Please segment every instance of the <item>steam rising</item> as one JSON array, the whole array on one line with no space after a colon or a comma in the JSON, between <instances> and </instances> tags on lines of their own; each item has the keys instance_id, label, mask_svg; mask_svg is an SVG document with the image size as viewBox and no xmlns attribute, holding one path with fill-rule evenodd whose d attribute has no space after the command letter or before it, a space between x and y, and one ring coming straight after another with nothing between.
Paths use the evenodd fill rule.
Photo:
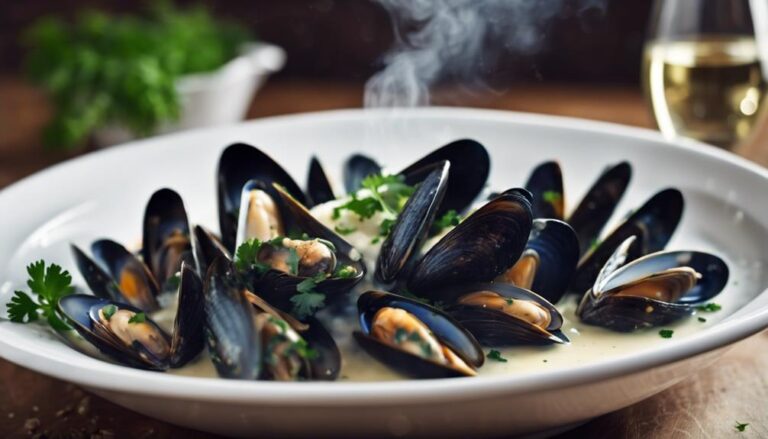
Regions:
<instances>
[{"instance_id":1,"label":"steam rising","mask_svg":"<svg viewBox=\"0 0 768 439\"><path fill-rule=\"evenodd\" d=\"M575 1L557 0L377 0L389 13L394 26L395 45L384 59L385 67L368 80L365 88L364 101L365 107L408 107L430 105L430 87L445 75L449 74L465 81L475 81L482 70L492 63L501 50L522 54L536 53L543 47L547 28L553 19L566 13L566 4L573 5ZM591 8L604 9L604 0L582 0L575 2L577 14Z\"/></svg>"}]
</instances>

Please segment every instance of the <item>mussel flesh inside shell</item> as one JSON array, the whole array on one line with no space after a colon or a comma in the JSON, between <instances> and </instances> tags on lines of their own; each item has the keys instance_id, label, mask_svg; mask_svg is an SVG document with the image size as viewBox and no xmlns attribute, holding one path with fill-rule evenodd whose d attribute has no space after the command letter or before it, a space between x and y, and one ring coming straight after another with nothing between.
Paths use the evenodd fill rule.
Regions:
<instances>
[{"instance_id":1,"label":"mussel flesh inside shell","mask_svg":"<svg viewBox=\"0 0 768 439\"><path fill-rule=\"evenodd\" d=\"M707 253L688 251L660 252L651 254L627 263L627 254L634 240L634 236L625 240L614 253L601 271L592 289L585 294L577 310L577 315L586 323L622 332L629 332L642 328L668 324L695 312L695 305L706 301L720 293L727 283L729 273L727 264L718 257Z\"/></svg>"},{"instance_id":2,"label":"mussel flesh inside shell","mask_svg":"<svg viewBox=\"0 0 768 439\"><path fill-rule=\"evenodd\" d=\"M149 269L142 261L120 244L114 241L103 239L92 243L91 250L94 258L106 268L121 294L122 301L146 312L154 312L160 308L156 298L160 291L160 287Z\"/></svg>"},{"instance_id":3,"label":"mussel flesh inside shell","mask_svg":"<svg viewBox=\"0 0 768 439\"><path fill-rule=\"evenodd\" d=\"M190 228L185 208L181 197L171 189L160 189L153 194L148 203L145 212L143 229L142 258L144 262L153 274L162 291L171 288L165 284L179 272L182 262L189 264L194 264Z\"/></svg>"},{"instance_id":4,"label":"mussel flesh inside shell","mask_svg":"<svg viewBox=\"0 0 768 439\"><path fill-rule=\"evenodd\" d=\"M378 291L369 291L360 296L358 302L361 330L354 333L356 340L366 352L386 365L404 374L418 378L472 376L483 363L484 359L483 353L476 340L450 316L435 308L420 302L394 294Z\"/></svg>"},{"instance_id":5,"label":"mussel flesh inside shell","mask_svg":"<svg viewBox=\"0 0 768 439\"><path fill-rule=\"evenodd\" d=\"M540 345L569 342L560 330L563 322L562 315L550 302L529 290L508 284L498 283L488 283L457 287L462 293L453 305L449 306L446 310L474 335L481 344L489 346Z\"/></svg>"}]
</instances>

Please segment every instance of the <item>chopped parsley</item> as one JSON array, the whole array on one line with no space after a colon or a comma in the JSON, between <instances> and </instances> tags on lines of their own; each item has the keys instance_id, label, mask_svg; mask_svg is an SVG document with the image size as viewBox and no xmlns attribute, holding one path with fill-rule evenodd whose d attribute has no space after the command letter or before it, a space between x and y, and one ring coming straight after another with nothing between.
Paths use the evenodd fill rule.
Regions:
<instances>
[{"instance_id":1,"label":"chopped parsley","mask_svg":"<svg viewBox=\"0 0 768 439\"><path fill-rule=\"evenodd\" d=\"M435 234L440 233L444 229L450 227L454 227L458 225L461 221L461 217L456 210L451 209L433 223L432 228L432 233Z\"/></svg>"},{"instance_id":2,"label":"chopped parsley","mask_svg":"<svg viewBox=\"0 0 768 439\"><path fill-rule=\"evenodd\" d=\"M145 323L146 321L146 316L144 312L140 312L135 314L129 319L128 323L135 324L141 323Z\"/></svg>"},{"instance_id":3,"label":"chopped parsley","mask_svg":"<svg viewBox=\"0 0 768 439\"><path fill-rule=\"evenodd\" d=\"M345 279L354 277L358 273L354 266L348 265L341 265L336 268L333 277L338 278Z\"/></svg>"},{"instance_id":4,"label":"chopped parsley","mask_svg":"<svg viewBox=\"0 0 768 439\"><path fill-rule=\"evenodd\" d=\"M591 252L598 248L601 242L599 239L595 238L593 239L592 239L589 245L589 251Z\"/></svg>"},{"instance_id":5,"label":"chopped parsley","mask_svg":"<svg viewBox=\"0 0 768 439\"><path fill-rule=\"evenodd\" d=\"M377 244L381 241L381 237L377 236L371 240L371 244Z\"/></svg>"},{"instance_id":6,"label":"chopped parsley","mask_svg":"<svg viewBox=\"0 0 768 439\"><path fill-rule=\"evenodd\" d=\"M707 318L699 317L698 317L698 321L703 323L704 322L708 321L705 319Z\"/></svg>"},{"instance_id":7,"label":"chopped parsley","mask_svg":"<svg viewBox=\"0 0 768 439\"><path fill-rule=\"evenodd\" d=\"M300 259L298 253L295 248L288 248L288 255L286 259L286 263L289 269L289 274L296 275L298 274L298 267Z\"/></svg>"},{"instance_id":8,"label":"chopped parsley","mask_svg":"<svg viewBox=\"0 0 768 439\"><path fill-rule=\"evenodd\" d=\"M293 342L289 349L289 352L294 352L300 357L307 360L312 360L318 357L319 353L314 349L310 347L306 341L302 337L294 343Z\"/></svg>"},{"instance_id":9,"label":"chopped parsley","mask_svg":"<svg viewBox=\"0 0 768 439\"><path fill-rule=\"evenodd\" d=\"M722 306L716 303L712 302L704 305L697 306L696 309L705 312L716 312L721 310Z\"/></svg>"},{"instance_id":10,"label":"chopped parsley","mask_svg":"<svg viewBox=\"0 0 768 439\"><path fill-rule=\"evenodd\" d=\"M110 321L113 315L117 312L117 308L116 306L112 304L107 304L109 305L104 306L101 310L104 317L107 321Z\"/></svg>"},{"instance_id":11,"label":"chopped parsley","mask_svg":"<svg viewBox=\"0 0 768 439\"><path fill-rule=\"evenodd\" d=\"M326 279L325 273L319 273L318 275L304 279L297 285L296 290L298 294L294 295L290 299L293 305L292 313L296 315L299 319L303 319L313 314L325 305L325 294L321 293L316 290L317 284Z\"/></svg>"},{"instance_id":12,"label":"chopped parsley","mask_svg":"<svg viewBox=\"0 0 768 439\"><path fill-rule=\"evenodd\" d=\"M341 235L348 235L358 230L354 227L347 227L340 225L336 225L334 228L335 231Z\"/></svg>"},{"instance_id":13,"label":"chopped parsley","mask_svg":"<svg viewBox=\"0 0 768 439\"><path fill-rule=\"evenodd\" d=\"M262 243L259 239L254 238L242 243L237 249L235 255L235 266L239 272L245 272L253 269L262 274L271 268L266 264L259 262L258 258L259 250L261 249Z\"/></svg>"},{"instance_id":14,"label":"chopped parsley","mask_svg":"<svg viewBox=\"0 0 768 439\"><path fill-rule=\"evenodd\" d=\"M740 432L744 432L749 425L749 423L741 423L737 421L736 420L736 424L734 426L735 429Z\"/></svg>"},{"instance_id":15,"label":"chopped parsley","mask_svg":"<svg viewBox=\"0 0 768 439\"><path fill-rule=\"evenodd\" d=\"M514 303L514 299L510 298L505 298L506 304L508 305L512 305Z\"/></svg>"},{"instance_id":16,"label":"chopped parsley","mask_svg":"<svg viewBox=\"0 0 768 439\"><path fill-rule=\"evenodd\" d=\"M542 199L546 202L550 204L553 204L561 202L563 197L562 198L562 193L555 191L545 191L542 195Z\"/></svg>"},{"instance_id":17,"label":"chopped parsley","mask_svg":"<svg viewBox=\"0 0 768 439\"><path fill-rule=\"evenodd\" d=\"M672 338L674 331L669 329L663 329L659 331L660 338L661 337L667 339Z\"/></svg>"},{"instance_id":18,"label":"chopped parsley","mask_svg":"<svg viewBox=\"0 0 768 439\"><path fill-rule=\"evenodd\" d=\"M493 349L488 352L487 357L489 359L499 362L507 362L508 360L502 356L500 352L497 350L493 350Z\"/></svg>"},{"instance_id":19,"label":"chopped parsley","mask_svg":"<svg viewBox=\"0 0 768 439\"><path fill-rule=\"evenodd\" d=\"M388 236L391 231L391 230L395 223L395 220L391 219L384 219L379 226L379 235L383 237L384 237Z\"/></svg>"},{"instance_id":20,"label":"chopped parsley","mask_svg":"<svg viewBox=\"0 0 768 439\"><path fill-rule=\"evenodd\" d=\"M20 291L16 291L7 306L9 319L17 323L28 323L36 320L41 316L45 318L51 327L57 330L67 330L71 328L58 313L57 306L59 299L75 292L71 284L72 278L68 271L62 269L59 265L53 264L46 266L44 260L40 260L27 266L28 279L27 284L32 294L36 296L36 300L27 293Z\"/></svg>"},{"instance_id":21,"label":"chopped parsley","mask_svg":"<svg viewBox=\"0 0 768 439\"><path fill-rule=\"evenodd\" d=\"M341 211L348 210L358 215L360 220L369 219L377 212L383 210L378 200L370 197L362 198L358 198L357 194L353 192L351 199L344 204L333 209L332 218L337 221L341 216Z\"/></svg>"}]
</instances>

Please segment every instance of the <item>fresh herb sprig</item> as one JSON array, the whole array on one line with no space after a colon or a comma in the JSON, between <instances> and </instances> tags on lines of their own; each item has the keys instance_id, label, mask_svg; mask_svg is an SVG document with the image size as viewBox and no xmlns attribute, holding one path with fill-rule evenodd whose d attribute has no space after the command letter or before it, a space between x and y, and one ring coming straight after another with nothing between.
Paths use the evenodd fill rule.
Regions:
<instances>
[{"instance_id":1,"label":"fresh herb sprig","mask_svg":"<svg viewBox=\"0 0 768 439\"><path fill-rule=\"evenodd\" d=\"M74 293L71 275L59 265L54 264L46 265L45 260L39 260L27 266L28 279L27 284L31 294L21 291L16 291L7 306L8 314L10 320L17 323L27 323L35 321L41 317L45 319L51 327L57 330L67 330L71 328L60 315L57 309L59 299Z\"/></svg>"},{"instance_id":2,"label":"fresh herb sprig","mask_svg":"<svg viewBox=\"0 0 768 439\"><path fill-rule=\"evenodd\" d=\"M318 284L327 278L327 274L319 273L317 275L305 279L298 284L296 288L297 294L291 297L290 300L293 305L292 313L301 320L312 315L320 309L325 306L326 295L316 290Z\"/></svg>"},{"instance_id":3,"label":"fresh herb sprig","mask_svg":"<svg viewBox=\"0 0 768 439\"><path fill-rule=\"evenodd\" d=\"M502 356L502 354L497 350L492 350L494 349L490 350L486 356L488 357L486 358L499 362L504 362L504 363L508 362L508 360Z\"/></svg>"}]
</instances>

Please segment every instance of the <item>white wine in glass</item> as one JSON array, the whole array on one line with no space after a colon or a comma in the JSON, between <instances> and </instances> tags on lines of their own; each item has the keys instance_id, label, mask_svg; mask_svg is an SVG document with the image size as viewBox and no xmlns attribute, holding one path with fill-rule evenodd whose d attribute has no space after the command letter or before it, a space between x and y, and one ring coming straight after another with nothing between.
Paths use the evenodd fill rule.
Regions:
<instances>
[{"instance_id":1,"label":"white wine in glass","mask_svg":"<svg viewBox=\"0 0 768 439\"><path fill-rule=\"evenodd\" d=\"M648 41L645 48L642 77L644 89L660 130L669 137L688 137L727 148L731 148L748 138L762 118L766 89L766 77L759 47L751 30L751 21L737 24L735 32L733 16L728 24L731 28L722 30L731 32L719 34L712 30L718 19L699 19L697 33L685 28L691 26L691 19L679 24L667 17L656 17L660 22L657 36ZM701 6L709 1L661 0L657 4L657 14L677 12L681 13L685 4ZM699 10L699 18L704 12L714 13L737 3L730 0L718 0L722 7ZM678 33L668 27L677 23L682 28ZM677 2L673 6L664 8L670 2ZM668 26L663 33L660 25ZM711 31L703 32L704 27Z\"/></svg>"}]
</instances>

